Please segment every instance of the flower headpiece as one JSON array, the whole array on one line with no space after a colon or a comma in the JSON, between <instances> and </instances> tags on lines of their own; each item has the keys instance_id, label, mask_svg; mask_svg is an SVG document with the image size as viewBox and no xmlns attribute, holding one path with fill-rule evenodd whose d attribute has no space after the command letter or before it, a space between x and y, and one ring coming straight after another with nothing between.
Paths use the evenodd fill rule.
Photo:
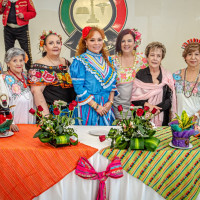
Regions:
<instances>
[{"instance_id":1,"label":"flower headpiece","mask_svg":"<svg viewBox=\"0 0 200 200\"><path fill-rule=\"evenodd\" d=\"M141 36L142 34L138 31L139 30L135 28L133 29L129 29L134 33L135 37L135 46L136 44L135 48L137 48L141 43L141 39L142 41Z\"/></svg>"},{"instance_id":2,"label":"flower headpiece","mask_svg":"<svg viewBox=\"0 0 200 200\"><path fill-rule=\"evenodd\" d=\"M47 37L51 34L57 35L59 38L62 44L62 39L61 35L56 34L58 33L51 31L53 30L48 31L48 32L44 30L41 36L40 37L40 42L39 47L40 51L43 51L44 49L44 42L46 38Z\"/></svg>"},{"instance_id":3,"label":"flower headpiece","mask_svg":"<svg viewBox=\"0 0 200 200\"><path fill-rule=\"evenodd\" d=\"M88 26L86 27L82 30L82 38L85 39L89 33L92 28L93 27Z\"/></svg>"},{"instance_id":4,"label":"flower headpiece","mask_svg":"<svg viewBox=\"0 0 200 200\"><path fill-rule=\"evenodd\" d=\"M199 43L200 45L200 39L194 38L192 39L190 39L183 43L181 48L185 49L190 43Z\"/></svg>"}]
</instances>

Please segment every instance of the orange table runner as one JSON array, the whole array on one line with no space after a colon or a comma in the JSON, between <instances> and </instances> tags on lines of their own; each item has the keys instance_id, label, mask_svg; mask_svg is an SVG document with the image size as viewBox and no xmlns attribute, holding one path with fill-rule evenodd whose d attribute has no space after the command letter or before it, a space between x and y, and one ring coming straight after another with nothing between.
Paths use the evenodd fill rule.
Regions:
<instances>
[{"instance_id":1,"label":"orange table runner","mask_svg":"<svg viewBox=\"0 0 200 200\"><path fill-rule=\"evenodd\" d=\"M28 200L33 198L39 195L58 182L65 176L69 173L74 170L80 157L82 156L88 158L92 156L98 150L94 148L80 143L76 146L63 147L59 148L55 148L48 144L41 143L38 138L34 139L33 136L38 129L37 125L30 125L19 125L20 132L16 132L13 136L6 138L0 138L0 199L13 200Z\"/></svg>"}]
</instances>

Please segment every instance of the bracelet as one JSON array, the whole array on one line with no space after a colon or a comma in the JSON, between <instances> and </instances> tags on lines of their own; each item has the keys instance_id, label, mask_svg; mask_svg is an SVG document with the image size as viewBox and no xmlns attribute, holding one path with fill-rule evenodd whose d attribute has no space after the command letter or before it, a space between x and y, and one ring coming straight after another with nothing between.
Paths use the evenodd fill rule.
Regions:
<instances>
[{"instance_id":1,"label":"bracelet","mask_svg":"<svg viewBox=\"0 0 200 200\"><path fill-rule=\"evenodd\" d=\"M96 104L95 100L94 102L91 106L93 109L95 104L96 106Z\"/></svg>"},{"instance_id":2,"label":"bracelet","mask_svg":"<svg viewBox=\"0 0 200 200\"><path fill-rule=\"evenodd\" d=\"M108 103L109 101L112 105L113 103L113 101L109 100Z\"/></svg>"}]
</instances>

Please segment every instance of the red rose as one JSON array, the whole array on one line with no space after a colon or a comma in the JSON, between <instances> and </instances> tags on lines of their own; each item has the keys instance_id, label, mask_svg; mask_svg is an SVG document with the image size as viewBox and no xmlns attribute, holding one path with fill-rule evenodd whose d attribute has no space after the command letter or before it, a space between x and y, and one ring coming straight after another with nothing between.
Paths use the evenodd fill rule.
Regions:
<instances>
[{"instance_id":1,"label":"red rose","mask_svg":"<svg viewBox=\"0 0 200 200\"><path fill-rule=\"evenodd\" d=\"M0 124L4 123L6 121L6 117L3 117L5 116L1 114L0 117Z\"/></svg>"},{"instance_id":2,"label":"red rose","mask_svg":"<svg viewBox=\"0 0 200 200\"><path fill-rule=\"evenodd\" d=\"M157 110L156 108L152 108L154 109L150 112L153 114L154 114L158 111Z\"/></svg>"},{"instance_id":3,"label":"red rose","mask_svg":"<svg viewBox=\"0 0 200 200\"><path fill-rule=\"evenodd\" d=\"M131 104L130 109L131 111L134 110L134 104Z\"/></svg>"},{"instance_id":4,"label":"red rose","mask_svg":"<svg viewBox=\"0 0 200 200\"><path fill-rule=\"evenodd\" d=\"M29 111L29 113L33 114L34 116L35 112L35 111L32 107Z\"/></svg>"},{"instance_id":5,"label":"red rose","mask_svg":"<svg viewBox=\"0 0 200 200\"><path fill-rule=\"evenodd\" d=\"M6 114L6 119L12 119L13 117L11 113L11 111L7 116Z\"/></svg>"},{"instance_id":6,"label":"red rose","mask_svg":"<svg viewBox=\"0 0 200 200\"><path fill-rule=\"evenodd\" d=\"M89 26L85 27L82 31L82 36L84 40L88 35L90 31L92 28Z\"/></svg>"},{"instance_id":7,"label":"red rose","mask_svg":"<svg viewBox=\"0 0 200 200\"><path fill-rule=\"evenodd\" d=\"M43 35L39 38L42 40L44 40L46 36L44 35Z\"/></svg>"},{"instance_id":8,"label":"red rose","mask_svg":"<svg viewBox=\"0 0 200 200\"><path fill-rule=\"evenodd\" d=\"M150 108L148 106L144 106L144 111L148 111Z\"/></svg>"},{"instance_id":9,"label":"red rose","mask_svg":"<svg viewBox=\"0 0 200 200\"><path fill-rule=\"evenodd\" d=\"M139 116L139 117L143 115L144 111L143 109L139 108L139 110L138 108L136 112L137 116Z\"/></svg>"},{"instance_id":10,"label":"red rose","mask_svg":"<svg viewBox=\"0 0 200 200\"><path fill-rule=\"evenodd\" d=\"M119 104L118 109L119 112L123 111L123 109L122 105L120 105Z\"/></svg>"},{"instance_id":11,"label":"red rose","mask_svg":"<svg viewBox=\"0 0 200 200\"><path fill-rule=\"evenodd\" d=\"M59 109L58 108L54 108L53 112L55 116L56 115L59 115L60 113Z\"/></svg>"},{"instance_id":12,"label":"red rose","mask_svg":"<svg viewBox=\"0 0 200 200\"><path fill-rule=\"evenodd\" d=\"M74 107L77 106L77 103L74 99L71 103Z\"/></svg>"},{"instance_id":13,"label":"red rose","mask_svg":"<svg viewBox=\"0 0 200 200\"><path fill-rule=\"evenodd\" d=\"M69 110L72 111L74 110L74 106L73 103L70 103L69 106Z\"/></svg>"},{"instance_id":14,"label":"red rose","mask_svg":"<svg viewBox=\"0 0 200 200\"><path fill-rule=\"evenodd\" d=\"M36 108L38 108L38 111L42 112L43 111L43 107L40 105Z\"/></svg>"},{"instance_id":15,"label":"red rose","mask_svg":"<svg viewBox=\"0 0 200 200\"><path fill-rule=\"evenodd\" d=\"M104 135L100 135L99 138L100 142L102 142L106 140L106 136Z\"/></svg>"}]
</instances>

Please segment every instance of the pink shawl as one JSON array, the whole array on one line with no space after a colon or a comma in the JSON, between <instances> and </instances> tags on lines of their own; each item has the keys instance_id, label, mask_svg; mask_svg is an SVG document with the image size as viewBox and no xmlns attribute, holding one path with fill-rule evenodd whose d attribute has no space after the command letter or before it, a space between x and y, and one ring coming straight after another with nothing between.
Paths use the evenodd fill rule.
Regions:
<instances>
[{"instance_id":1,"label":"pink shawl","mask_svg":"<svg viewBox=\"0 0 200 200\"><path fill-rule=\"evenodd\" d=\"M152 83L145 83L141 81L136 78L135 79L133 83L133 87L131 101L136 101L148 99L148 102L153 105L156 105L162 102L163 94L163 86L167 84L172 91L172 101L171 114L170 118L172 118L175 116L176 108L176 97L174 83L173 78L171 73L167 71L162 67L161 66L162 77L162 81L161 83L157 85ZM163 118L163 113L162 111L159 115L155 116L152 120L155 124L157 126L162 126Z\"/></svg>"}]
</instances>

